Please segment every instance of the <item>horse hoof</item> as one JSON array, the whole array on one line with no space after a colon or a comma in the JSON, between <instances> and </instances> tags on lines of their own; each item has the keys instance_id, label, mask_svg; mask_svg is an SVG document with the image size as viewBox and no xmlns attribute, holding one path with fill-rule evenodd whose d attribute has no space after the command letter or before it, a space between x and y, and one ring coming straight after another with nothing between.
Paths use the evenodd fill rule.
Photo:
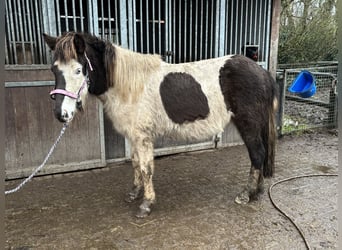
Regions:
<instances>
[{"instance_id":1,"label":"horse hoof","mask_svg":"<svg viewBox=\"0 0 342 250\"><path fill-rule=\"evenodd\" d=\"M148 200L144 200L142 204L139 206L139 210L136 215L137 218L144 218L146 217L151 213L152 209L151 209L153 202Z\"/></svg>"},{"instance_id":2,"label":"horse hoof","mask_svg":"<svg viewBox=\"0 0 342 250\"><path fill-rule=\"evenodd\" d=\"M245 205L246 203L247 205L250 200L249 195L247 191L244 191L240 193L235 199L235 203Z\"/></svg>"},{"instance_id":3,"label":"horse hoof","mask_svg":"<svg viewBox=\"0 0 342 250\"><path fill-rule=\"evenodd\" d=\"M136 188L135 188L130 192L128 193L126 198L124 199L126 203L131 203L139 199L143 196L143 194L142 190L140 190Z\"/></svg>"},{"instance_id":4,"label":"horse hoof","mask_svg":"<svg viewBox=\"0 0 342 250\"><path fill-rule=\"evenodd\" d=\"M138 209L140 210L136 213L135 217L140 219L145 218L151 213L151 211L149 208L148 210L146 209L147 210L142 209Z\"/></svg>"}]
</instances>

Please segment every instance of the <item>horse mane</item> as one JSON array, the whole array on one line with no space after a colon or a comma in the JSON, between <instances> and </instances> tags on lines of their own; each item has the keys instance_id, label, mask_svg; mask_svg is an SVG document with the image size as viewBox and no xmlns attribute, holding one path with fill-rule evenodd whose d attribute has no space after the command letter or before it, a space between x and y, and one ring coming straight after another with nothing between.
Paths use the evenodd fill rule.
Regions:
<instances>
[{"instance_id":1,"label":"horse mane","mask_svg":"<svg viewBox=\"0 0 342 250\"><path fill-rule=\"evenodd\" d=\"M122 48L116 45L112 45L112 47L108 50L114 50L114 52L106 51L106 57L105 62L107 74L107 79L109 83L108 86L114 86L115 92L120 97L122 101L126 102L128 101L132 102L136 102L139 96L144 90L144 85L150 78L153 73L159 69L161 63L161 59L159 55L145 54L134 52L127 49Z\"/></svg>"},{"instance_id":2,"label":"horse mane","mask_svg":"<svg viewBox=\"0 0 342 250\"><path fill-rule=\"evenodd\" d=\"M89 46L104 56L103 58L98 58L104 63L104 67L106 72L107 88L114 87L116 94L125 102L130 101L135 102L144 89L144 85L149 79L152 73L159 69L161 63L161 59L159 55L144 54L135 52L129 50L100 39L95 36L85 33L68 32L57 38L54 56L63 62L66 62L72 59L78 59L77 52L74 43L75 34L81 35L88 46Z\"/></svg>"}]
</instances>

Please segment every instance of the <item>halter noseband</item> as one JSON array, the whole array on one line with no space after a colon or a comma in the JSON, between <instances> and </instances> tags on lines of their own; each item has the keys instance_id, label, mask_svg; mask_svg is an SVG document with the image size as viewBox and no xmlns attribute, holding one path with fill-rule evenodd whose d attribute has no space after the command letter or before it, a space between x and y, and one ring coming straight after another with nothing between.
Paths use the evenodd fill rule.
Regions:
<instances>
[{"instance_id":1,"label":"halter noseband","mask_svg":"<svg viewBox=\"0 0 342 250\"><path fill-rule=\"evenodd\" d=\"M76 95L75 93L66 90L64 89L55 89L50 92L50 97L53 99L55 99L55 94L61 94L77 100L77 105L81 105L80 95L83 90L88 83L89 82L88 73L87 71L86 79L83 82ZM87 56L85 52L84 54L86 59L89 67L90 71L93 71L93 68L88 57Z\"/></svg>"}]
</instances>

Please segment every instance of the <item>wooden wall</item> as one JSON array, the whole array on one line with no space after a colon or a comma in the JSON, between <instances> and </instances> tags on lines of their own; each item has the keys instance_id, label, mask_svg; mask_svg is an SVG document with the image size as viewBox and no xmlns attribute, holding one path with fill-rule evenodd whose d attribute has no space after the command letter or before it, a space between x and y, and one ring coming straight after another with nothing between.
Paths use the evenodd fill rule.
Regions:
<instances>
[{"instance_id":1,"label":"wooden wall","mask_svg":"<svg viewBox=\"0 0 342 250\"><path fill-rule=\"evenodd\" d=\"M50 70L46 65L39 68L31 67L27 69L22 67L8 67L5 72L6 85L5 92L5 128L6 134L5 145L6 179L18 178L28 176L37 167L41 164L61 131L63 124L56 120L53 113L54 101L50 98L49 93L53 88L54 80ZM99 167L104 167L107 163L126 160L130 158L130 149L124 138L115 131L111 122L103 112L101 102L91 95L84 106L84 112L77 114L67 129L63 137L46 165L39 174L47 174ZM159 138L155 145L155 155L162 155L206 149L215 147L214 137L199 141L177 141L166 138ZM218 145L222 147L242 143L238 133L233 125L228 125Z\"/></svg>"}]
</instances>

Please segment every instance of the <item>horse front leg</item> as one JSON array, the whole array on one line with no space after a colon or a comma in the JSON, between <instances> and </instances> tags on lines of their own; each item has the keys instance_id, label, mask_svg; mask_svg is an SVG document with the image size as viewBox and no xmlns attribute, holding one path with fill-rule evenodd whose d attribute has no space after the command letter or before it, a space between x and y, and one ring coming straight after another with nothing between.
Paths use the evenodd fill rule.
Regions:
<instances>
[{"instance_id":1,"label":"horse front leg","mask_svg":"<svg viewBox=\"0 0 342 250\"><path fill-rule=\"evenodd\" d=\"M155 195L152 178L153 178L154 170L153 147L153 143L146 139L145 139L137 143L137 153L140 170L140 174L143 186L144 194L142 203L139 207L139 211L137 212L136 217L143 218L147 216L151 213L152 207L156 200Z\"/></svg>"},{"instance_id":2,"label":"horse front leg","mask_svg":"<svg viewBox=\"0 0 342 250\"><path fill-rule=\"evenodd\" d=\"M133 186L130 192L128 193L126 198L125 199L126 202L130 203L139 199L143 196L144 185L143 184L138 155L135 149L133 149L132 158L132 164L134 172L134 177Z\"/></svg>"}]
</instances>

